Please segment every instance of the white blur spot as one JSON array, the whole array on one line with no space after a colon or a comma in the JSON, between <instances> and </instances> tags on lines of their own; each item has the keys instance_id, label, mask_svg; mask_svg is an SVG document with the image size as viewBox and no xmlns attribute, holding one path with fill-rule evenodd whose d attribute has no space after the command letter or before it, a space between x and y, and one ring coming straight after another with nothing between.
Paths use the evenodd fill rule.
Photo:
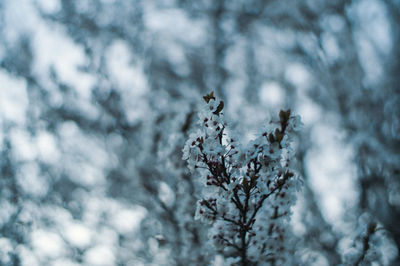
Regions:
<instances>
[{"instance_id":1,"label":"white blur spot","mask_svg":"<svg viewBox=\"0 0 400 266\"><path fill-rule=\"evenodd\" d=\"M314 127L311 137L315 145L309 152L306 158L310 181L311 186L321 200L320 204L323 214L328 221L333 224L335 228L340 228L341 224L337 221L343 220L344 212L347 207L351 207L356 203L357 193L355 181L356 177L356 169L353 163L353 153L352 146L345 143L343 133L339 132L334 122L325 117L329 122L319 124Z\"/></svg>"},{"instance_id":2,"label":"white blur spot","mask_svg":"<svg viewBox=\"0 0 400 266\"><path fill-rule=\"evenodd\" d=\"M300 96L298 97L302 100L298 101L298 106L296 110L301 116L302 121L306 126L309 125L313 125L320 119L323 112L320 107L319 105L318 105L308 97Z\"/></svg>"},{"instance_id":3,"label":"white blur spot","mask_svg":"<svg viewBox=\"0 0 400 266\"><path fill-rule=\"evenodd\" d=\"M284 93L279 83L275 82L267 82L266 84L265 82L261 88L259 96L260 96L261 102L272 107L278 107L283 105L284 101Z\"/></svg>"},{"instance_id":4,"label":"white blur spot","mask_svg":"<svg viewBox=\"0 0 400 266\"><path fill-rule=\"evenodd\" d=\"M213 263L213 266L223 266L224 264L224 259L221 255L217 255L216 254L215 259Z\"/></svg>"},{"instance_id":5,"label":"white blur spot","mask_svg":"<svg viewBox=\"0 0 400 266\"><path fill-rule=\"evenodd\" d=\"M379 49L379 52L386 54L390 52L392 47L392 37L390 26L388 19L389 16L385 6L381 1L373 0L365 0L361 1L358 1L354 8L354 12L356 12L359 19L359 24L364 32L373 43L374 47Z\"/></svg>"},{"instance_id":6,"label":"white blur spot","mask_svg":"<svg viewBox=\"0 0 400 266\"><path fill-rule=\"evenodd\" d=\"M171 206L175 200L174 193L168 185L164 182L160 182L159 192L159 197L167 206Z\"/></svg>"},{"instance_id":7,"label":"white blur spot","mask_svg":"<svg viewBox=\"0 0 400 266\"><path fill-rule=\"evenodd\" d=\"M37 150L34 144L30 135L26 131L18 129L13 129L10 134L11 138L11 142L13 147L13 152L15 156L15 158L17 158L22 161L27 160L27 161L36 159L37 155Z\"/></svg>"},{"instance_id":8,"label":"white blur spot","mask_svg":"<svg viewBox=\"0 0 400 266\"><path fill-rule=\"evenodd\" d=\"M66 258L60 258L53 261L51 265L54 266L81 266L82 264L74 262L73 261Z\"/></svg>"},{"instance_id":9,"label":"white blur spot","mask_svg":"<svg viewBox=\"0 0 400 266\"><path fill-rule=\"evenodd\" d=\"M56 146L56 141L53 135L45 131L42 131L37 134L37 145L40 158L45 161L53 163L58 161L60 156L60 154Z\"/></svg>"},{"instance_id":10,"label":"white blur spot","mask_svg":"<svg viewBox=\"0 0 400 266\"><path fill-rule=\"evenodd\" d=\"M26 88L26 83L23 79L19 79L13 78L8 75L2 71L0 71L0 120L3 119L12 121L21 124L25 123L26 119L26 111L28 104L28 98Z\"/></svg>"},{"instance_id":11,"label":"white blur spot","mask_svg":"<svg viewBox=\"0 0 400 266\"><path fill-rule=\"evenodd\" d=\"M384 76L384 65L385 63L384 56L389 56L391 51L392 51L393 45L390 23L388 19L389 16L385 6L381 1L373 0L362 0L351 6L349 10L350 15L355 18L355 23L356 27L354 33L357 49L361 64L365 72L364 82L368 85L375 85L379 83Z\"/></svg>"},{"instance_id":12,"label":"white blur spot","mask_svg":"<svg viewBox=\"0 0 400 266\"><path fill-rule=\"evenodd\" d=\"M3 224L9 221L11 215L17 211L17 207L13 204L10 203L12 202L5 201L1 201L0 204L0 224Z\"/></svg>"},{"instance_id":13,"label":"white blur spot","mask_svg":"<svg viewBox=\"0 0 400 266\"><path fill-rule=\"evenodd\" d=\"M37 254L35 254L35 250L33 250L24 245L18 245L16 249L17 255L18 253L21 259L21 265L24 266L42 266L39 263Z\"/></svg>"},{"instance_id":14,"label":"white blur spot","mask_svg":"<svg viewBox=\"0 0 400 266\"><path fill-rule=\"evenodd\" d=\"M338 46L337 42L334 36L328 33L324 33L322 36L322 45L326 55L329 61L330 62L334 61L338 58L340 54L340 50Z\"/></svg>"},{"instance_id":15,"label":"white blur spot","mask_svg":"<svg viewBox=\"0 0 400 266\"><path fill-rule=\"evenodd\" d=\"M376 84L380 81L383 76L383 72L384 70L379 56L376 52L375 47L366 37L360 34L356 34L357 36L357 41L358 51L361 63L364 70L366 74L363 81L369 84Z\"/></svg>"},{"instance_id":16,"label":"white blur spot","mask_svg":"<svg viewBox=\"0 0 400 266\"><path fill-rule=\"evenodd\" d=\"M59 126L58 132L62 138L69 139L73 138L79 133L79 129L76 123L72 121L66 121Z\"/></svg>"},{"instance_id":17,"label":"white blur spot","mask_svg":"<svg viewBox=\"0 0 400 266\"><path fill-rule=\"evenodd\" d=\"M47 257L49 258L58 257L63 254L66 249L65 249L64 245L60 236L53 232L41 230L37 230L32 233L32 241L35 252L35 254L37 254L41 257Z\"/></svg>"},{"instance_id":18,"label":"white blur spot","mask_svg":"<svg viewBox=\"0 0 400 266\"><path fill-rule=\"evenodd\" d=\"M296 63L289 65L285 73L285 79L291 83L295 86L302 88L306 88L309 83L310 76L308 72L304 66L300 64Z\"/></svg>"},{"instance_id":19,"label":"white blur spot","mask_svg":"<svg viewBox=\"0 0 400 266\"><path fill-rule=\"evenodd\" d=\"M144 115L146 112L145 100L142 100L148 87L147 80L143 68L143 63L135 58L134 59L127 43L123 41L114 41L106 52L107 62L107 67L109 71L111 80L117 85L123 95L122 100L122 104L129 122L133 122Z\"/></svg>"},{"instance_id":20,"label":"white blur spot","mask_svg":"<svg viewBox=\"0 0 400 266\"><path fill-rule=\"evenodd\" d=\"M37 2L42 11L46 13L53 13L58 12L61 8L61 4L59 0L37 0Z\"/></svg>"},{"instance_id":21,"label":"white blur spot","mask_svg":"<svg viewBox=\"0 0 400 266\"><path fill-rule=\"evenodd\" d=\"M13 250L13 248L11 242L6 238L2 238L4 237L0 238L0 264L3 265L11 265L11 260L10 255Z\"/></svg>"},{"instance_id":22,"label":"white blur spot","mask_svg":"<svg viewBox=\"0 0 400 266\"><path fill-rule=\"evenodd\" d=\"M174 72L175 72L179 75L184 77L190 74L190 70L187 63L186 59L185 50L177 46L171 46L165 51L169 62L174 66Z\"/></svg>"},{"instance_id":23,"label":"white blur spot","mask_svg":"<svg viewBox=\"0 0 400 266\"><path fill-rule=\"evenodd\" d=\"M302 198L302 193L298 193L298 199L296 203L292 208L292 216L290 220L291 226L293 227L293 231L296 236L300 236L306 233L307 229L303 222L302 223L303 216L304 202L305 201L303 197Z\"/></svg>"},{"instance_id":24,"label":"white blur spot","mask_svg":"<svg viewBox=\"0 0 400 266\"><path fill-rule=\"evenodd\" d=\"M82 99L82 103L90 100L92 87L95 81L95 78L86 73L79 71L78 67L85 64L85 54L82 47L73 42L61 28L52 28L46 24L39 24L36 30L34 41L35 55L35 59L33 68L38 74L47 72L49 68L53 65L61 81L72 86L76 91L78 97Z\"/></svg>"},{"instance_id":25,"label":"white blur spot","mask_svg":"<svg viewBox=\"0 0 400 266\"><path fill-rule=\"evenodd\" d=\"M64 235L67 240L73 245L78 247L83 248L89 245L91 240L91 233L90 229L83 225L78 223L72 222L74 223L69 223L65 225Z\"/></svg>"},{"instance_id":26,"label":"white blur spot","mask_svg":"<svg viewBox=\"0 0 400 266\"><path fill-rule=\"evenodd\" d=\"M108 266L115 265L115 258L113 253L110 247L106 246L95 246L87 251L85 254L85 262L87 265L100 266Z\"/></svg>"},{"instance_id":27,"label":"white blur spot","mask_svg":"<svg viewBox=\"0 0 400 266\"><path fill-rule=\"evenodd\" d=\"M153 1L146 1L145 9L146 9L144 13L145 15L144 19L146 27L151 32L155 32L161 34L164 39L167 38L177 39L181 42L202 45L207 38L205 38L205 33L204 28L205 24L202 24L202 20L191 19L180 9L175 8L161 9L157 8L153 3Z\"/></svg>"},{"instance_id":28,"label":"white blur spot","mask_svg":"<svg viewBox=\"0 0 400 266\"><path fill-rule=\"evenodd\" d=\"M48 191L49 184L47 179L43 176L40 173L38 165L35 163L28 163L23 165L18 169L17 180L18 184L22 189L25 192L36 197L45 196Z\"/></svg>"},{"instance_id":29,"label":"white blur spot","mask_svg":"<svg viewBox=\"0 0 400 266\"><path fill-rule=\"evenodd\" d=\"M328 266L330 265L327 259L320 253L313 250L311 250L307 249L303 251L301 255L301 260L303 263L303 265L316 266Z\"/></svg>"},{"instance_id":30,"label":"white blur spot","mask_svg":"<svg viewBox=\"0 0 400 266\"><path fill-rule=\"evenodd\" d=\"M131 209L125 209L117 210L115 214L112 215L112 223L117 229L120 233L128 233L138 228L139 224L146 214L146 213L145 209L141 208L137 207L139 208Z\"/></svg>"},{"instance_id":31,"label":"white blur spot","mask_svg":"<svg viewBox=\"0 0 400 266\"><path fill-rule=\"evenodd\" d=\"M102 169L87 163L83 162L72 162L75 164L75 168L71 170L70 171L70 178L75 182L81 184L85 186L92 186L92 187L96 186L100 186L105 184L105 177Z\"/></svg>"},{"instance_id":32,"label":"white blur spot","mask_svg":"<svg viewBox=\"0 0 400 266\"><path fill-rule=\"evenodd\" d=\"M147 85L145 76L143 72L142 67L139 63L132 58L132 53L129 48L128 44L124 41L118 40L119 41L114 41L107 51L107 66L111 75L111 79L118 84L118 86L124 90L130 89L135 96L141 96L145 91Z\"/></svg>"}]
</instances>

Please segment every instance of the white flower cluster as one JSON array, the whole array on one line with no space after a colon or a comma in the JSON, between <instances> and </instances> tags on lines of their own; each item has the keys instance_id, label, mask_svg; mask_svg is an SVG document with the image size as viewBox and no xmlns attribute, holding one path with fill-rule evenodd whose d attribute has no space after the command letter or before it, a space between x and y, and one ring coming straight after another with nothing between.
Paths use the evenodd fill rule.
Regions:
<instances>
[{"instance_id":1,"label":"white flower cluster","mask_svg":"<svg viewBox=\"0 0 400 266\"><path fill-rule=\"evenodd\" d=\"M262 128L256 139L250 142L246 147L242 147L236 138L226 133L227 125L224 120L222 111L224 105L222 101L218 102L212 93L204 97L206 104L199 116L200 129L189 136L183 151L183 158L188 161L189 168L194 172L195 168L201 175L204 186L202 199L198 201L195 218L212 225L209 234L211 240L218 251L231 261L233 265L250 265L255 262L267 264L273 264L283 262L287 251L290 231L288 224L290 216L290 207L295 203L295 194L301 185L300 179L294 172L292 168L293 157L294 153L290 146L295 132L301 129L302 124L298 116L291 116L290 110L280 112L279 121L273 122Z\"/></svg>"}]
</instances>

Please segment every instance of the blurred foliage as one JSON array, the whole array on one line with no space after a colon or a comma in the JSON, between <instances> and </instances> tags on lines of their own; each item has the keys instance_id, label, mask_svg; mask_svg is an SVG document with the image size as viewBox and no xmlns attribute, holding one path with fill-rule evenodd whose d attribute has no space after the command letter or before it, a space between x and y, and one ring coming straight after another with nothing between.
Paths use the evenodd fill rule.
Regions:
<instances>
[{"instance_id":1,"label":"blurred foliage","mask_svg":"<svg viewBox=\"0 0 400 266\"><path fill-rule=\"evenodd\" d=\"M41 0L6 0L0 2L0 236L0 264L5 265L209 265L215 258L206 254L204 227L192 221L198 187L181 159L184 142L192 128L201 96L212 90L223 100L226 113L245 141L270 113L289 108L302 115L306 125L303 135L298 139L299 167L304 179L304 188L295 221L301 241L298 251L305 264L339 264L348 240L360 225L359 217L366 213L383 229L382 265L399 264L400 230L397 224L400 219L400 103L399 77L400 6L398 1L383 0L333 1L257 0L214 1L74 0L47 1ZM318 157L330 141L340 149L344 146L351 148L351 156L343 157L357 170L350 176L355 201L343 203L344 214L339 223L327 218L332 211L323 204L327 191L320 193L312 176L315 171L315 150ZM341 133L341 144L329 137L335 132ZM321 127L328 128L325 135Z\"/></svg>"}]
</instances>

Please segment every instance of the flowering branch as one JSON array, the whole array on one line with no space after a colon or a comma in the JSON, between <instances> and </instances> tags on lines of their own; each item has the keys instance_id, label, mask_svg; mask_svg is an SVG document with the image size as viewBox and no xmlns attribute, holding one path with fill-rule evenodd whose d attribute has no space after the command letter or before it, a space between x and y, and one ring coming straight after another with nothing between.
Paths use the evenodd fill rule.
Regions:
<instances>
[{"instance_id":1,"label":"flowering branch","mask_svg":"<svg viewBox=\"0 0 400 266\"><path fill-rule=\"evenodd\" d=\"M224 101L218 102L213 93L203 96L206 104L199 116L199 130L190 136L183 150L183 158L188 161L189 168L200 173L204 186L202 199L198 202L195 218L212 225L210 231L210 237L213 243L220 253L224 255L232 265L254 265L259 261L274 263L282 262L286 259L284 255L287 240L290 230L286 229L291 207L295 201L295 192L300 186L300 180L291 168L294 153L290 146L294 132L299 130L302 125L299 116L292 116L290 110L280 112L278 122L273 122L263 127L257 138L249 143L246 148L241 146L237 138L228 133L227 125L223 117Z\"/></svg>"}]
</instances>

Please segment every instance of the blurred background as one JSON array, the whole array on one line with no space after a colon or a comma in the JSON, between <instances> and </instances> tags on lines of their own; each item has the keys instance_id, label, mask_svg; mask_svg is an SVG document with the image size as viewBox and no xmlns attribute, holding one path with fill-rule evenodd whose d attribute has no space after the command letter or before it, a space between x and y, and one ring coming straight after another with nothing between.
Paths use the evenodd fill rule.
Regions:
<instances>
[{"instance_id":1,"label":"blurred background","mask_svg":"<svg viewBox=\"0 0 400 266\"><path fill-rule=\"evenodd\" d=\"M207 265L222 263L222 258L204 255L207 235L204 226L192 222L198 188L181 157L181 151L188 135L195 127L201 96L212 90L226 103L225 115L244 139L250 139L262 124L277 116L280 109L290 108L301 116L306 127L297 141L298 167L305 182L292 218L293 230L299 238L296 255L306 265L337 265L357 241L357 233L368 220L375 220L381 228L377 249L381 254L375 265L399 265L398 250L400 246L400 51L400 1L394 0L235 0L231 1L195 0L0 0L0 265Z\"/></svg>"}]
</instances>

